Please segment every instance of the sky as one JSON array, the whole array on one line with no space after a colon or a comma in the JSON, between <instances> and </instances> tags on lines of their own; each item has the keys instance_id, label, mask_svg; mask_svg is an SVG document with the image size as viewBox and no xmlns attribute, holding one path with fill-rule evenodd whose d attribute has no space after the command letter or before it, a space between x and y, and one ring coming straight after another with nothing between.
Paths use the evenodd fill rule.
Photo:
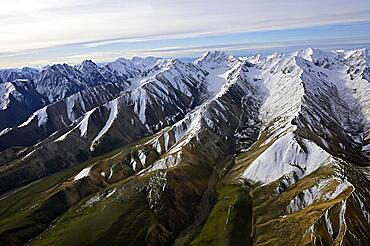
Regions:
<instances>
[{"instance_id":1,"label":"sky","mask_svg":"<svg viewBox=\"0 0 370 246\"><path fill-rule=\"evenodd\" d=\"M111 61L121 57L143 56L178 57L195 57L208 50L226 50L235 55L247 55L277 51L286 52L310 46L325 49L335 49L370 48L370 0L362 0L231 0L224 1L212 0L61 0L2 0L0 8L0 67L41 66L52 63L66 63L75 64L89 58L97 62Z\"/></svg>"}]
</instances>

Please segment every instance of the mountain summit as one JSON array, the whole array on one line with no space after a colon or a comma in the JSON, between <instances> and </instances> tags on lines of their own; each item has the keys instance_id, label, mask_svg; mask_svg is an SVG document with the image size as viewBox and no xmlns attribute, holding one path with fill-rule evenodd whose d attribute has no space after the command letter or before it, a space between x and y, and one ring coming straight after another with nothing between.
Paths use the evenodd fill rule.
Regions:
<instances>
[{"instance_id":1,"label":"mountain summit","mask_svg":"<svg viewBox=\"0 0 370 246\"><path fill-rule=\"evenodd\" d=\"M30 69L0 70L0 241L6 245L99 245L103 244L116 245L215 245L367 245L370 239L370 56L366 49L346 51L330 51L309 48L287 54L275 53L267 56L235 57L223 51L208 52L191 62L184 62L177 59L145 58L119 59L101 66L88 59L75 67L58 63L39 70Z\"/></svg>"}]
</instances>

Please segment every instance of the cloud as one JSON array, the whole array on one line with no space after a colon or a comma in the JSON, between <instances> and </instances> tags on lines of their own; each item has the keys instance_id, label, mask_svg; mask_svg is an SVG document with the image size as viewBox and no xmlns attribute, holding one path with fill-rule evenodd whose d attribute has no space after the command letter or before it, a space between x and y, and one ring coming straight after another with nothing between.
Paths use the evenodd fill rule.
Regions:
<instances>
[{"instance_id":1,"label":"cloud","mask_svg":"<svg viewBox=\"0 0 370 246\"><path fill-rule=\"evenodd\" d=\"M176 1L168 0L143 0L139 1L123 0L110 0L104 1L88 0L5 0L0 9L0 23L2 23L2 36L0 40L0 52L17 52L64 45L68 44L85 43L87 47L96 47L110 43L129 42L198 36L227 34L228 33L295 28L328 24L370 20L370 0L324 0L301 1L293 0L261 0L257 1L247 0L214 1L208 0L199 1L181 0Z\"/></svg>"},{"instance_id":2,"label":"cloud","mask_svg":"<svg viewBox=\"0 0 370 246\"><path fill-rule=\"evenodd\" d=\"M329 50L340 48L346 48L350 49L354 47L370 47L370 37L368 38L361 38L355 39L351 38L341 39L324 39L307 41L303 40L271 42L262 42L227 44L213 45L191 46L168 47L143 50L133 50L125 53L126 57L139 56L148 56L171 57L194 57L198 56L202 53L211 50L222 50L234 53L253 53L279 51L291 51L309 46L312 46Z\"/></svg>"},{"instance_id":3,"label":"cloud","mask_svg":"<svg viewBox=\"0 0 370 246\"><path fill-rule=\"evenodd\" d=\"M155 48L120 51L105 51L78 53L78 54L57 56L50 58L28 60L23 58L12 63L9 59L14 57L9 56L4 60L0 58L0 67L10 67L33 66L42 67L48 64L60 63L77 64L81 63L84 59L90 59L96 62L108 62L123 57L130 58L134 56L140 56L144 57L148 56L152 56L168 58L172 57L183 58L189 57L194 58L207 51L212 50L223 50L231 53L235 55L242 55L242 56L260 53L268 54L276 51L285 52L289 52L310 46L327 50L344 49L350 49L364 47L370 48L370 37L368 38L359 38L325 39L306 41L307 40L284 41L243 43L225 44L190 46L176 46L160 48Z\"/></svg>"}]
</instances>

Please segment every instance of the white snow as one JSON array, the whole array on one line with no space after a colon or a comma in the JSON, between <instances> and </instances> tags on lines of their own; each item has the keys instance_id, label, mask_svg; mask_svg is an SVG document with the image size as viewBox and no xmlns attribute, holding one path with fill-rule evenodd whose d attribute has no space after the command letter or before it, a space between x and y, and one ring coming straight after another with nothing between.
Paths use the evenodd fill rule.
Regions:
<instances>
[{"instance_id":1,"label":"white snow","mask_svg":"<svg viewBox=\"0 0 370 246\"><path fill-rule=\"evenodd\" d=\"M112 189L114 190L109 191L107 195L106 194L106 198L108 198L114 194L117 190L117 188Z\"/></svg>"},{"instance_id":2,"label":"white snow","mask_svg":"<svg viewBox=\"0 0 370 246\"><path fill-rule=\"evenodd\" d=\"M302 194L295 197L290 201L286 209L288 213L294 213L299 211L306 207L311 205L317 202L330 200L334 199L344 192L348 189L354 187L347 181L342 181L338 179L331 180L325 179L326 180L321 180L316 183L313 187L303 190ZM326 188L330 186L333 182L337 183L336 189L331 192L326 192ZM330 227L331 224L330 221L327 221L327 225Z\"/></svg>"},{"instance_id":3,"label":"white snow","mask_svg":"<svg viewBox=\"0 0 370 246\"><path fill-rule=\"evenodd\" d=\"M138 116L141 122L144 124L146 123L146 113L147 93L145 89L139 88L132 93L132 97L134 98L134 111Z\"/></svg>"},{"instance_id":4,"label":"white snow","mask_svg":"<svg viewBox=\"0 0 370 246\"><path fill-rule=\"evenodd\" d=\"M307 175L326 163L331 159L330 155L313 142L303 139L298 140L291 121L300 115L308 124L307 129L313 131L323 116L329 117L328 111L322 109L324 104L315 97L322 90L337 90L340 98L338 106L333 102L329 102L333 115L346 130L350 127L347 121L340 117L351 110L358 119L355 125L364 124L364 129L370 129L370 83L360 75L370 65L364 50L328 52L310 48L292 53L286 56L278 53L265 57L260 55L239 59L233 57L224 52L208 52L200 57L192 66L185 66L175 59L166 60L134 58L130 60L120 59L113 63L108 64L108 67L120 74L133 76L129 100L142 123L146 124L146 109L154 99L151 96L153 84L161 88L153 94L162 100L172 103L168 96L172 88L192 97L191 89L182 81L187 75L191 77L204 76L197 80L196 86L204 86L208 91L207 100L190 112L182 119L161 133L151 142L161 155L167 151L168 156L157 162L147 170L165 168L174 165L181 157L182 147L198 136L203 125L211 127L216 123L207 116L207 109L211 102L216 102L219 107L213 109L220 119L226 120L223 112L229 109L218 100L234 83L239 83L243 61L255 64L244 73L250 83L260 86L260 95L263 102L258 116L262 123L262 131L268 129L269 137L262 145L272 144L245 169L241 177L265 183L273 181L286 174L296 173L301 177ZM109 116L105 124L91 143L91 147L109 131L117 118L118 110L117 98L104 106L109 110ZM64 140L74 129L79 128L81 138L87 135L91 110L81 118L79 124L55 141ZM39 127L47 122L46 107L37 111L18 127L26 126L37 117ZM6 99L14 91L11 84L0 85L0 98L6 98L0 102L0 108L6 107L7 103ZM370 137L369 133L354 134L348 133L353 141L360 144ZM70 119L74 119L73 111L74 103L80 98L67 98L67 111ZM328 149L332 146L325 137L333 134L328 129L323 128L324 137L320 138L323 148ZM171 120L171 116L160 121L157 129ZM319 110L323 112L303 115L307 106L310 111ZM143 165L146 158L143 152L138 156ZM357 75L353 72L347 72L353 67L360 71ZM346 188L338 186L335 194ZM306 198L308 203L313 199L308 193ZM163 76L167 81L158 80L158 76ZM370 145L361 147L368 152ZM210 74L202 76L202 69ZM146 75L138 75L147 70ZM8 129L4 129L0 134L4 134ZM113 166L108 177L113 174ZM137 169L135 161L132 166ZM191 79L187 83L195 83ZM133 118L130 124L134 124Z\"/></svg>"},{"instance_id":5,"label":"white snow","mask_svg":"<svg viewBox=\"0 0 370 246\"><path fill-rule=\"evenodd\" d=\"M81 172L74 177L74 181L79 180L83 178L88 176L92 167L87 167L80 171Z\"/></svg>"},{"instance_id":6,"label":"white snow","mask_svg":"<svg viewBox=\"0 0 370 246\"><path fill-rule=\"evenodd\" d=\"M82 137L86 136L88 128L88 125L89 119L92 114L97 108L95 108L85 113L84 116L81 117L80 121L77 125L67 132L55 140L53 141L55 142L64 141L68 135L74 131L75 129L79 129L80 133L81 138Z\"/></svg>"},{"instance_id":7,"label":"white snow","mask_svg":"<svg viewBox=\"0 0 370 246\"><path fill-rule=\"evenodd\" d=\"M40 127L46 123L48 119L47 108L49 107L47 106L44 107L38 110L34 113L24 122L20 125L17 127L19 128L27 126L33 119L37 117L38 122L38 126Z\"/></svg>"},{"instance_id":8,"label":"white snow","mask_svg":"<svg viewBox=\"0 0 370 246\"><path fill-rule=\"evenodd\" d=\"M37 149L36 149L34 150L33 150L23 157L22 160L25 160L33 154Z\"/></svg>"},{"instance_id":9,"label":"white snow","mask_svg":"<svg viewBox=\"0 0 370 246\"><path fill-rule=\"evenodd\" d=\"M75 97L77 96L73 95L71 96L66 98L66 107L68 118L72 121L76 120L75 119L74 109L75 101Z\"/></svg>"},{"instance_id":10,"label":"white snow","mask_svg":"<svg viewBox=\"0 0 370 246\"><path fill-rule=\"evenodd\" d=\"M104 126L92 142L91 145L90 150L93 151L94 149L93 145L110 129L113 124L113 123L117 116L118 112L118 97L107 104L106 103L105 107L110 110L110 114L108 119L105 125Z\"/></svg>"},{"instance_id":11,"label":"white snow","mask_svg":"<svg viewBox=\"0 0 370 246\"><path fill-rule=\"evenodd\" d=\"M134 171L137 171L137 162L133 157L130 162L130 166L132 167Z\"/></svg>"},{"instance_id":12,"label":"white snow","mask_svg":"<svg viewBox=\"0 0 370 246\"><path fill-rule=\"evenodd\" d=\"M100 201L102 199L103 195L101 194L102 193L98 194L92 197L86 202L86 206L91 206L95 203Z\"/></svg>"},{"instance_id":13,"label":"white snow","mask_svg":"<svg viewBox=\"0 0 370 246\"><path fill-rule=\"evenodd\" d=\"M73 128L66 133L61 136L55 140L53 141L56 142L64 141L66 138L75 128Z\"/></svg>"},{"instance_id":14,"label":"white snow","mask_svg":"<svg viewBox=\"0 0 370 246\"><path fill-rule=\"evenodd\" d=\"M110 171L108 178L109 181L113 175L114 172L113 169L115 166L115 164L111 166Z\"/></svg>"},{"instance_id":15,"label":"white snow","mask_svg":"<svg viewBox=\"0 0 370 246\"><path fill-rule=\"evenodd\" d=\"M354 187L347 181L342 181L338 179L336 179L338 183L340 184L336 186L336 190L330 193L326 194L325 198L326 197L329 201L329 199L333 199L335 198L346 190L351 187Z\"/></svg>"},{"instance_id":16,"label":"white snow","mask_svg":"<svg viewBox=\"0 0 370 246\"><path fill-rule=\"evenodd\" d=\"M13 129L11 128L6 128L0 131L0 136L4 135L5 134L11 130Z\"/></svg>"},{"instance_id":17,"label":"white snow","mask_svg":"<svg viewBox=\"0 0 370 246\"><path fill-rule=\"evenodd\" d=\"M16 91L16 89L12 83L8 82L9 83L0 83L0 110L3 110L7 109L10 102L10 95Z\"/></svg>"},{"instance_id":18,"label":"white snow","mask_svg":"<svg viewBox=\"0 0 370 246\"><path fill-rule=\"evenodd\" d=\"M162 169L166 169L170 168L174 166L182 159L182 155L181 151L165 156L164 158L160 159L147 168L142 170L137 174L142 175L146 174L145 173L153 171Z\"/></svg>"},{"instance_id":19,"label":"white snow","mask_svg":"<svg viewBox=\"0 0 370 246\"><path fill-rule=\"evenodd\" d=\"M325 222L330 236L333 238L333 225L330 219L329 214L329 210L326 210L325 213Z\"/></svg>"},{"instance_id":20,"label":"white snow","mask_svg":"<svg viewBox=\"0 0 370 246\"><path fill-rule=\"evenodd\" d=\"M271 74L269 69L261 71L259 77L261 77L264 85L266 98L260 110L260 117L264 126L266 126L273 122L280 128L289 122L298 115L300 109L302 104L302 99L304 94L304 90L300 76L303 71L295 66L295 59L291 58L286 60L281 60L277 63L273 63L273 66L281 69L284 67L295 67L294 71L290 74L284 74L280 72L275 74ZM255 74L259 74L255 70Z\"/></svg>"},{"instance_id":21,"label":"white snow","mask_svg":"<svg viewBox=\"0 0 370 246\"><path fill-rule=\"evenodd\" d=\"M218 68L220 69L212 70L211 70L206 80L207 81L208 89L212 94L216 94L220 92L222 89L224 85L226 85L227 78L230 71L225 68Z\"/></svg>"},{"instance_id":22,"label":"white snow","mask_svg":"<svg viewBox=\"0 0 370 246\"><path fill-rule=\"evenodd\" d=\"M169 154L173 154L181 150L182 147L190 142L192 138L196 136L198 132L201 128L201 122L202 116L203 114L202 109L197 109L199 110L196 110L192 113L188 114L184 119L179 122L175 124L174 128L175 132L176 144L170 148L169 153Z\"/></svg>"},{"instance_id":23,"label":"white snow","mask_svg":"<svg viewBox=\"0 0 370 246\"><path fill-rule=\"evenodd\" d=\"M327 52L309 48L285 56L277 54L262 58L261 56L243 59L256 64L254 68L249 68L248 77L259 79L265 95L264 102L261 107L259 117L262 121L262 131L268 127L268 133L272 136L263 144L267 144L277 138L279 139L257 158L247 169L242 176L255 181L270 182L284 175L293 171L306 175L328 160L331 156L311 141L303 140L309 153L304 152L294 138L294 133L288 134L281 138L283 131L293 132L295 128L292 124L292 120L302 113L302 107L308 107L312 110L320 110L323 115L314 114L312 120L309 115L302 115L308 123L308 128L312 130L313 121L320 122L320 117L328 117L322 103L316 98L304 98L308 95L314 97L322 90L334 90L333 85L337 88L339 99L330 106L334 115L329 116L336 118L354 142L361 144L364 138L362 133L351 133L350 125L366 125L365 130L370 128L369 121L361 118L362 113L366 117L370 116L370 110L366 111L370 106L370 89L369 82L359 76L352 80L347 73L348 66L342 63L340 57L347 56L347 63L354 65L361 63L364 69L368 64L368 59L360 52L353 52L349 54L341 54L333 52ZM322 131L329 137L333 135L328 129L323 127ZM328 141L321 139L323 146L329 149ZM298 165L306 169L303 174L300 169L289 164ZM363 151L367 151L367 147L363 145ZM311 100L308 106L306 100Z\"/></svg>"},{"instance_id":24,"label":"white snow","mask_svg":"<svg viewBox=\"0 0 370 246\"><path fill-rule=\"evenodd\" d=\"M366 199L359 193L358 192L354 192L353 194L356 200L357 200L364 217L369 224L370 224L370 211L368 211L365 205L365 203Z\"/></svg>"},{"instance_id":25,"label":"white snow","mask_svg":"<svg viewBox=\"0 0 370 246\"><path fill-rule=\"evenodd\" d=\"M309 174L325 163L331 158L330 155L318 146L310 141L302 139L300 144L297 142L294 133L290 132L277 140L269 147L249 165L242 175L242 177L253 181L267 183L271 182L283 176L292 172L296 172L298 176L302 177ZM303 148L299 145L303 144L307 150L307 154Z\"/></svg>"},{"instance_id":26,"label":"white snow","mask_svg":"<svg viewBox=\"0 0 370 246\"><path fill-rule=\"evenodd\" d=\"M45 107L44 107L37 111L38 123L38 125L39 127L43 125L47 122L48 118L47 110L47 106Z\"/></svg>"},{"instance_id":27,"label":"white snow","mask_svg":"<svg viewBox=\"0 0 370 246\"><path fill-rule=\"evenodd\" d=\"M95 108L91 110L86 113L85 114L83 117L82 121L80 122L78 126L80 131L80 136L82 137L86 136L87 133L89 120L91 115L97 108Z\"/></svg>"},{"instance_id":28,"label":"white snow","mask_svg":"<svg viewBox=\"0 0 370 246\"><path fill-rule=\"evenodd\" d=\"M142 165L145 166L147 157L144 152L145 151L139 151L139 153L138 157ZM135 168L134 169L135 171Z\"/></svg>"}]
</instances>

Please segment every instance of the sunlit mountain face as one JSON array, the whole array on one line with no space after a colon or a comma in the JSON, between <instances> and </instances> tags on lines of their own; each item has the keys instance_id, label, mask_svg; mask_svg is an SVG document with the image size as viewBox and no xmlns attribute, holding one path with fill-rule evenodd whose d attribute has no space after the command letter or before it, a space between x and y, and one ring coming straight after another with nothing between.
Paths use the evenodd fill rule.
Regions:
<instances>
[{"instance_id":1,"label":"sunlit mountain face","mask_svg":"<svg viewBox=\"0 0 370 246\"><path fill-rule=\"evenodd\" d=\"M222 244L229 245L306 245L368 245L370 222L369 170L370 158L370 87L369 52L365 49L332 52L308 48L290 53L236 57L221 51L207 52L191 62L151 57L144 58L120 59L99 66L89 59L76 66L57 64L38 69L25 68L1 71L0 188L0 237L3 245L102 245L146 244L150 245L187 244L204 245Z\"/></svg>"},{"instance_id":2,"label":"sunlit mountain face","mask_svg":"<svg viewBox=\"0 0 370 246\"><path fill-rule=\"evenodd\" d=\"M1 36L0 41L0 246L165 245L252 245L256 246L317 245L351 245L368 246L370 241L370 0L281 1L265 0L194 1L64 0L2 0L0 7Z\"/></svg>"}]
</instances>

